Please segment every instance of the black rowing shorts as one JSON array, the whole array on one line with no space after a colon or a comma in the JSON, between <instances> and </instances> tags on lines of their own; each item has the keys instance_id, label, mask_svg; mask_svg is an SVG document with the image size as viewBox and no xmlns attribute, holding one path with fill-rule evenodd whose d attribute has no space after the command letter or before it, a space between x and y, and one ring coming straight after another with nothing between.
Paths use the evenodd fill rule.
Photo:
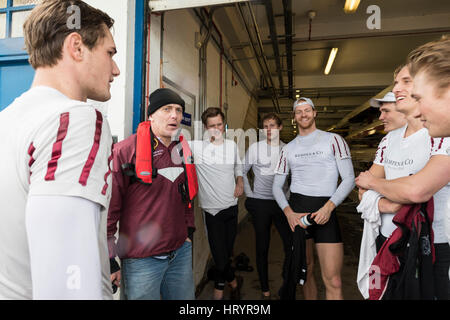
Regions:
<instances>
[{"instance_id":1,"label":"black rowing shorts","mask_svg":"<svg viewBox=\"0 0 450 320\"><path fill-rule=\"evenodd\" d=\"M329 220L325 225L315 225L309 226L306 230L306 239L314 239L314 243L341 243L342 239L339 225L335 210L333 210ZM289 204L295 213L313 213L319 210L331 197L317 197L304 195L295 193L291 193Z\"/></svg>"}]
</instances>

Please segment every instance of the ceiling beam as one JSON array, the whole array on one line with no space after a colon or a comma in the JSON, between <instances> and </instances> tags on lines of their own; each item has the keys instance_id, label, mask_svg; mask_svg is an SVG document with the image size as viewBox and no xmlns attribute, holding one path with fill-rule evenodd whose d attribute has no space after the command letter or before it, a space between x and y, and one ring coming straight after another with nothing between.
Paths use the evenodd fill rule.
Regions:
<instances>
[{"instance_id":1,"label":"ceiling beam","mask_svg":"<svg viewBox=\"0 0 450 320\"><path fill-rule=\"evenodd\" d=\"M370 104L370 99L367 101L359 107L355 109L355 110L351 112L345 117L340 121L327 129L327 131L330 131L334 129L343 127L344 126L348 123L350 119L361 113L367 109L371 107ZM384 97L386 93L392 90L393 86L391 85L377 94L374 98L380 98Z\"/></svg>"},{"instance_id":2,"label":"ceiling beam","mask_svg":"<svg viewBox=\"0 0 450 320\"><path fill-rule=\"evenodd\" d=\"M374 130L382 129L383 125L383 124L380 120L376 120L376 121L360 129L350 132L344 139L351 140L358 138L361 138L361 136L369 131Z\"/></svg>"}]
</instances>

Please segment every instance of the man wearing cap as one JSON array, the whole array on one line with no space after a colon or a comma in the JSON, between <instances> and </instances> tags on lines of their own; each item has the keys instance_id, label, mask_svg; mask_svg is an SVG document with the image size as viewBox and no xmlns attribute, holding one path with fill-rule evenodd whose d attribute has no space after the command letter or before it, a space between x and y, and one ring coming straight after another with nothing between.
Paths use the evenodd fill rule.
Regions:
<instances>
[{"instance_id":1,"label":"man wearing cap","mask_svg":"<svg viewBox=\"0 0 450 320\"><path fill-rule=\"evenodd\" d=\"M401 204L390 201L378 193L372 190L367 193L368 189L358 188L358 194L360 202L356 209L361 213L361 217L364 221L364 226L360 249L357 280L358 287L365 299L369 299L369 272L373 261L382 244L379 229L381 222L381 215L385 213L395 213L401 208ZM396 100L393 92L388 92L383 98L379 99L372 98L369 103L372 107L380 109L380 115L379 120L384 124L384 131L388 133L406 125L406 119L404 114L396 111ZM376 164L373 164L369 170L375 173L377 169Z\"/></svg>"},{"instance_id":2,"label":"man wearing cap","mask_svg":"<svg viewBox=\"0 0 450 320\"><path fill-rule=\"evenodd\" d=\"M370 101L370 106L380 109L380 113L379 120L383 122L384 127L384 131L388 133L392 131L400 128L406 126L406 121L405 114L397 111L396 108L396 103L395 94L392 92L388 92L383 98L379 99L372 98ZM400 209L401 205L394 203L383 197L378 203L379 208L380 212L396 212ZM359 200L361 200L364 193L366 189L359 188ZM369 170L370 171L375 173L377 169L374 163Z\"/></svg>"},{"instance_id":3,"label":"man wearing cap","mask_svg":"<svg viewBox=\"0 0 450 320\"><path fill-rule=\"evenodd\" d=\"M195 299L195 294L192 270L192 236L195 229L193 209L184 201L179 188L186 180L179 153L173 149L179 147L176 138L183 114L185 104L179 95L170 89L162 88L154 91L150 96L148 115L151 122L153 161L153 168L157 168L157 176L153 178L152 185L141 183L126 173L124 164L136 164L136 151L137 135L135 134L115 145L113 151L113 174L112 197L108 217L108 241L111 261L111 281L119 287L121 279L123 292L128 299L163 300L174 300ZM119 221L119 234L117 244L115 240L116 230ZM121 260L121 271L115 259L117 255Z\"/></svg>"},{"instance_id":4,"label":"man wearing cap","mask_svg":"<svg viewBox=\"0 0 450 320\"><path fill-rule=\"evenodd\" d=\"M396 97L396 109L406 115L407 123L404 127L391 131L380 143L373 166L370 171L362 172L355 181L358 187L378 192L386 198L397 203L421 203L426 202L433 197L434 205L434 214L432 226L434 236L435 260L433 267L435 298L449 300L450 284L448 276L450 261L450 249L445 230L445 222L450 194L449 175L449 159L446 153L449 143L448 138L432 138L427 130L416 116L418 104L411 95L414 84L408 65L399 67L394 75L395 79L393 91ZM377 248L381 246L396 228L392 220L396 212L381 214L381 221L380 234L377 240Z\"/></svg>"},{"instance_id":5,"label":"man wearing cap","mask_svg":"<svg viewBox=\"0 0 450 320\"><path fill-rule=\"evenodd\" d=\"M396 103L395 96L393 92L388 92L383 98L379 99L374 98L370 100L370 106L380 109L380 113L379 120L383 122L385 132L389 132L404 126L406 123L405 115L397 111L395 107Z\"/></svg>"},{"instance_id":6,"label":"man wearing cap","mask_svg":"<svg viewBox=\"0 0 450 320\"><path fill-rule=\"evenodd\" d=\"M326 289L326 299L342 299L341 271L343 262L343 245L335 208L344 200L354 187L354 174L349 147L343 138L336 134L316 129L315 119L317 114L312 99L300 98L293 105L294 118L299 129L299 133L297 137L283 148L276 168L273 186L273 194L278 204L286 216L292 231L294 231L296 224L307 230L307 278L304 288L305 298L310 299L317 299L317 290L313 275L313 252L312 239L314 239L320 263L322 276ZM282 188L290 170L291 171L290 200L287 200ZM317 224L307 227L299 219L309 214ZM338 187L337 183L339 175L342 180Z\"/></svg>"}]
</instances>

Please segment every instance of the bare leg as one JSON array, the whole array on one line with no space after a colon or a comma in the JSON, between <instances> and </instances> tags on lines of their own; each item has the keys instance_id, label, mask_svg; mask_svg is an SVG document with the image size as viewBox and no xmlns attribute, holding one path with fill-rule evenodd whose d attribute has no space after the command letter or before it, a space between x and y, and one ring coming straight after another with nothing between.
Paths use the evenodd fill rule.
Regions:
<instances>
[{"instance_id":1,"label":"bare leg","mask_svg":"<svg viewBox=\"0 0 450 320\"><path fill-rule=\"evenodd\" d=\"M326 288L326 300L343 300L342 289L341 277L341 273L343 262L343 243L318 243L316 245L318 256L320 262L322 278Z\"/></svg>"},{"instance_id":2,"label":"bare leg","mask_svg":"<svg viewBox=\"0 0 450 320\"><path fill-rule=\"evenodd\" d=\"M216 300L222 300L223 296L223 292L224 292L223 290L215 289L214 288L213 299Z\"/></svg>"}]
</instances>

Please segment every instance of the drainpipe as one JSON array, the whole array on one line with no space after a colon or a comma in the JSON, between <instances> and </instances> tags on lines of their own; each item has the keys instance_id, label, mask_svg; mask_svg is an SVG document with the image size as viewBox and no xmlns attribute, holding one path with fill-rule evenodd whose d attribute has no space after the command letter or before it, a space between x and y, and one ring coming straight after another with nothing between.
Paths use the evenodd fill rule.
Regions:
<instances>
[{"instance_id":1,"label":"drainpipe","mask_svg":"<svg viewBox=\"0 0 450 320\"><path fill-rule=\"evenodd\" d=\"M288 94L289 98L293 99L293 68L292 45L292 37L293 39L292 30L292 0L283 0L284 15L285 23L285 30L286 44L285 42L286 47L288 76Z\"/></svg>"},{"instance_id":2,"label":"drainpipe","mask_svg":"<svg viewBox=\"0 0 450 320\"><path fill-rule=\"evenodd\" d=\"M254 29L257 37L258 43L263 60L265 67L267 71L270 82L270 83L272 90L272 100L275 108L278 113L280 113L281 112L278 99L278 96L270 71L264 50L259 30L256 19L251 6L247 1L247 6L252 18Z\"/></svg>"},{"instance_id":3,"label":"drainpipe","mask_svg":"<svg viewBox=\"0 0 450 320\"><path fill-rule=\"evenodd\" d=\"M164 22L165 12L162 12L161 17L161 21L160 40L160 88L162 88L164 87L163 78L163 54L164 36Z\"/></svg>"},{"instance_id":4,"label":"drainpipe","mask_svg":"<svg viewBox=\"0 0 450 320\"><path fill-rule=\"evenodd\" d=\"M204 39L201 40L201 44L199 49L199 53L200 77L199 100L199 114L206 110L207 102L207 45L209 40L211 36L212 19L215 9L213 6L207 15L207 32Z\"/></svg>"},{"instance_id":5,"label":"drainpipe","mask_svg":"<svg viewBox=\"0 0 450 320\"><path fill-rule=\"evenodd\" d=\"M221 33L212 19L212 14L211 17L211 23L219 37L220 43L220 60L219 81L219 87L220 91L219 96L219 104L221 111L223 108L223 103L222 99L223 93L223 60L224 54L223 37ZM206 15L208 14L205 8L202 8L202 10Z\"/></svg>"},{"instance_id":6,"label":"drainpipe","mask_svg":"<svg viewBox=\"0 0 450 320\"><path fill-rule=\"evenodd\" d=\"M230 67L232 71L232 74L236 74L240 82L240 83L248 94L248 95L253 97L256 101L258 98L255 94L255 93L250 90L248 85L234 65L233 61L228 54L224 51L223 56L225 60L225 61ZM196 9L192 9L196 17L201 25L206 28L208 26L203 17ZM220 42L215 38L213 34L211 34L211 38L216 46L220 51ZM213 25L214 27L214 23L213 21Z\"/></svg>"}]
</instances>

